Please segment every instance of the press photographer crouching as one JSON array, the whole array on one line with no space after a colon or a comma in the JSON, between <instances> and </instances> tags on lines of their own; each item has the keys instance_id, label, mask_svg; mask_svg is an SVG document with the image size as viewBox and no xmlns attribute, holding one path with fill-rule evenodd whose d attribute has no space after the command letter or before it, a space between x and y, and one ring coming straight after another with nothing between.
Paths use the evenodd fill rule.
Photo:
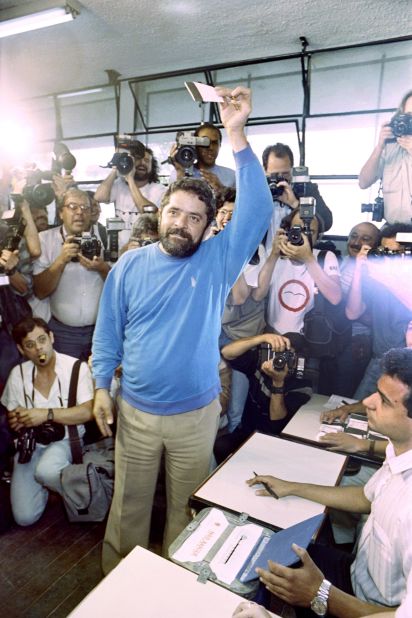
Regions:
<instances>
[{"instance_id":1,"label":"press photographer crouching","mask_svg":"<svg viewBox=\"0 0 412 618\"><path fill-rule=\"evenodd\" d=\"M76 188L70 188L65 192L59 205L59 211L63 224L58 227L40 233L41 255L34 264L34 292L39 299L49 298L52 317L49 324L54 333L56 350L86 361L90 354L95 321L104 281L110 269L110 265L103 260L103 248L99 239L90 232L90 220L91 212L89 194Z\"/></svg>"},{"instance_id":2,"label":"press photographer crouching","mask_svg":"<svg viewBox=\"0 0 412 618\"><path fill-rule=\"evenodd\" d=\"M133 225L128 242L121 250L121 254L130 249L140 248L156 242L159 240L158 218L156 215L146 214L140 216L138 220Z\"/></svg>"},{"instance_id":3,"label":"press photographer crouching","mask_svg":"<svg viewBox=\"0 0 412 618\"><path fill-rule=\"evenodd\" d=\"M240 425L233 432L219 437L215 442L214 453L217 463L220 463L256 430L271 435L278 435L297 410L311 398L311 384L304 373L305 357L301 354L306 352L303 337L295 333L288 333L283 336L270 333L266 333L255 336L239 339L228 344L221 349L222 357L229 362L232 368L245 374L249 381L249 390Z\"/></svg>"},{"instance_id":4,"label":"press photographer crouching","mask_svg":"<svg viewBox=\"0 0 412 618\"><path fill-rule=\"evenodd\" d=\"M11 481L11 501L13 516L18 524L24 526L30 525L38 520L44 512L47 502L49 489L61 494L60 472L72 462L70 444L66 425L77 425L80 437L84 434L83 424L92 418L93 385L90 372L86 364L82 363L78 379L76 403L74 407L67 408L71 375L72 369L76 359L56 352L53 348L54 337L47 324L40 318L29 317L18 323L13 330L13 336L19 350L28 360L22 364L15 367L11 372L1 399L8 412L9 427L17 434L17 447Z\"/></svg>"}]
</instances>

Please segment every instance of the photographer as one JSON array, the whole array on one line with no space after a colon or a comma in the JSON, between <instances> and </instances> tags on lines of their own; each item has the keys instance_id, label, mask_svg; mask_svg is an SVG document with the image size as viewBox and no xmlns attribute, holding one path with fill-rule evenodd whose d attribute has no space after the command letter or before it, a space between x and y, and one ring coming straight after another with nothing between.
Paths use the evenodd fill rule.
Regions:
<instances>
[{"instance_id":1,"label":"photographer","mask_svg":"<svg viewBox=\"0 0 412 618\"><path fill-rule=\"evenodd\" d=\"M359 175L359 185L362 190L369 187L381 178L384 203L384 216L387 222L391 224L398 222L410 224L412 216L412 204L411 200L412 192L412 91L408 91L403 97L396 114L390 123L383 124L380 131L378 141L369 158L363 167ZM397 120L401 119L401 127L397 126ZM403 120L399 115L406 115Z\"/></svg>"},{"instance_id":2,"label":"photographer","mask_svg":"<svg viewBox=\"0 0 412 618\"><path fill-rule=\"evenodd\" d=\"M243 373L249 379L249 390L240 425L232 432L218 438L215 443L214 452L217 462L221 462L243 442L255 430L272 435L278 435L299 407L308 401L311 391L310 381L304 379L299 370L299 378L296 377L297 355L303 348L303 337L294 333L288 333L284 336L268 333L239 339L224 346L221 351L223 358L229 362L232 368Z\"/></svg>"},{"instance_id":3,"label":"photographer","mask_svg":"<svg viewBox=\"0 0 412 618\"><path fill-rule=\"evenodd\" d=\"M283 220L283 227L278 229L272 244L272 249L259 275L259 285L252 293L255 300L261 300L269 293L267 315L267 324L278 333L292 332L299 333L303 330L303 320L306 313L313 307L314 301L315 287L331 304L336 305L341 301L342 295L341 291L339 267L336 256L330 251L326 252L323 268L318 264L319 249L311 249L315 245L322 228L322 220L318 217L317 213L310 223L310 240L308 235L302 231L303 222L298 209ZM295 226L300 226L301 230L299 244L289 241L287 232L291 230Z\"/></svg>"},{"instance_id":4,"label":"photographer","mask_svg":"<svg viewBox=\"0 0 412 618\"><path fill-rule=\"evenodd\" d=\"M372 357L367 367L363 378L353 396L356 400L360 400L369 395L374 391L380 372L381 359L384 353L393 348L399 348L405 346L405 338L409 323L412 318L412 309L408 307L389 291L384 284L383 274L387 266L393 266L397 270L399 256L387 254L374 256L369 255L371 247L363 244L361 251L357 254L354 272L346 306L346 316L352 320L357 320L368 310L371 317L372 339ZM385 226L380 233L380 247L385 250L394 251L401 250L401 246L396 240L396 236L399 231L412 232L412 226L398 224ZM404 261L412 269L411 257L407 256Z\"/></svg>"},{"instance_id":5,"label":"photographer","mask_svg":"<svg viewBox=\"0 0 412 618\"><path fill-rule=\"evenodd\" d=\"M40 233L42 252L40 257L34 264L34 288L36 296L41 299L49 297L52 317L49 324L55 335L57 351L86 360L90 354L92 339L100 297L105 279L110 269L109 265L103 261L101 244L95 236L81 236L90 229L90 202L88 194L74 187L66 191L60 204L59 211L63 225Z\"/></svg>"},{"instance_id":6,"label":"photographer","mask_svg":"<svg viewBox=\"0 0 412 618\"><path fill-rule=\"evenodd\" d=\"M220 130L212 124L207 122L200 125L194 132L194 136L208 138L209 142L208 146L196 146L197 161L193 167L193 177L198 178L203 178L212 188L216 192L221 192L226 187L235 187L235 173L232 169L216 164L216 160L218 156L222 140L222 135ZM175 169L175 173L172 172L170 176L170 182L184 177L185 168L177 162L175 156L178 150L179 146L174 144L170 152L170 159Z\"/></svg>"},{"instance_id":7,"label":"photographer","mask_svg":"<svg viewBox=\"0 0 412 618\"><path fill-rule=\"evenodd\" d=\"M292 171L294 164L294 158L293 153L289 146L281 143L276 143L275 145L267 146L262 155L262 162L271 190L273 199L274 207L273 215L267 236L266 247L267 253L271 250L272 242L277 230L280 226L282 219L289 214L299 206L299 198L294 192L292 181ZM310 197L314 197L316 201L317 215L321 222L322 231L326 231L331 228L333 221L332 213L325 203L319 192L317 184L309 181L305 183L305 196Z\"/></svg>"},{"instance_id":8,"label":"photographer","mask_svg":"<svg viewBox=\"0 0 412 618\"><path fill-rule=\"evenodd\" d=\"M120 174L115 165L106 179L97 187L94 197L98 202L107 203L114 202L116 215L123 219L126 225L126 229L130 230L138 214L144 214L146 207L157 208L166 189L159 181L158 174L158 164L151 149L144 146L141 142L135 141L135 146L131 145L127 146L127 150L134 161L134 167L125 175Z\"/></svg>"},{"instance_id":9,"label":"photographer","mask_svg":"<svg viewBox=\"0 0 412 618\"><path fill-rule=\"evenodd\" d=\"M60 473L63 468L71 463L71 452L66 425L77 424L81 437L84 433L83 423L91 419L92 415L93 386L90 372L86 364L82 364L78 380L76 406L67 408L71 372L75 359L55 352L53 348L54 338L46 323L40 318L25 318L13 328L13 336L19 350L28 360L11 371L1 401L7 410L10 428L18 434L18 450L15 459L11 482L11 501L14 518L19 525L26 526L36 522L42 515L46 506L48 497L48 489L61 493Z\"/></svg>"},{"instance_id":10,"label":"photographer","mask_svg":"<svg viewBox=\"0 0 412 618\"><path fill-rule=\"evenodd\" d=\"M147 214L143 214L133 225L128 242L123 247L120 253L123 253L128 250L133 249L140 248L156 242L159 240L158 219L156 215Z\"/></svg>"}]
</instances>

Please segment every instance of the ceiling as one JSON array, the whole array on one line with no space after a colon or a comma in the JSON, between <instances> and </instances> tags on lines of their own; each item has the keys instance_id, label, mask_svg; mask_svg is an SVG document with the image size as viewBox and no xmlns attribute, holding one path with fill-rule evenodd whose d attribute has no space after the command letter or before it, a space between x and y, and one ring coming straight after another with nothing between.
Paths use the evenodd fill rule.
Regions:
<instances>
[{"instance_id":1,"label":"ceiling","mask_svg":"<svg viewBox=\"0 0 412 618\"><path fill-rule=\"evenodd\" d=\"M24 98L89 87L107 82L106 69L115 69L125 78L180 69L300 52L299 36L305 35L312 50L411 35L411 0L290 0L280 3L269 0L229 0L168 0L67 0L70 4L79 6L80 14L74 22L0 39L0 98ZM41 8L59 4L58 0L0 0L0 20L26 12L32 5Z\"/></svg>"}]
</instances>

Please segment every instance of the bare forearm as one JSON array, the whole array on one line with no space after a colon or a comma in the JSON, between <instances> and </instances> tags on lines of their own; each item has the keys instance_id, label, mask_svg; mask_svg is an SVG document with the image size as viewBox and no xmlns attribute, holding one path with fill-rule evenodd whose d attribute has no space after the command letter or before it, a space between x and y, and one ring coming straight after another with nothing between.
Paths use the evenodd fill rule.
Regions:
<instances>
[{"instance_id":1,"label":"bare forearm","mask_svg":"<svg viewBox=\"0 0 412 618\"><path fill-rule=\"evenodd\" d=\"M362 168L360 172L358 180L360 188L365 189L372 185L379 177L379 169L380 159L382 152L382 147L378 144L373 150L371 155L365 164Z\"/></svg>"},{"instance_id":2,"label":"bare forearm","mask_svg":"<svg viewBox=\"0 0 412 618\"><path fill-rule=\"evenodd\" d=\"M373 614L387 612L389 607L384 607L365 602L340 590L334 586L331 586L328 604L328 614L335 616L337 618L359 618L368 614Z\"/></svg>"},{"instance_id":3,"label":"bare forearm","mask_svg":"<svg viewBox=\"0 0 412 618\"><path fill-rule=\"evenodd\" d=\"M33 280L34 292L39 299L43 299L52 294L57 287L66 264L57 258L52 265L41 273L33 276Z\"/></svg>"},{"instance_id":4,"label":"bare forearm","mask_svg":"<svg viewBox=\"0 0 412 618\"><path fill-rule=\"evenodd\" d=\"M110 196L112 187L117 176L116 169L109 174L109 176L98 186L94 195L95 199L99 202L106 203L110 203Z\"/></svg>"},{"instance_id":5,"label":"bare forearm","mask_svg":"<svg viewBox=\"0 0 412 618\"><path fill-rule=\"evenodd\" d=\"M246 148L248 144L243 128L227 128L226 130L233 152L238 152Z\"/></svg>"},{"instance_id":6,"label":"bare forearm","mask_svg":"<svg viewBox=\"0 0 412 618\"><path fill-rule=\"evenodd\" d=\"M339 304L342 298L342 294L339 279L331 276L327 275L314 258L307 262L307 268L321 294L331 303L335 305Z\"/></svg>"},{"instance_id":7,"label":"bare forearm","mask_svg":"<svg viewBox=\"0 0 412 618\"><path fill-rule=\"evenodd\" d=\"M39 236L38 232L36 227L30 210L28 206L23 211L23 215L26 222L24 233L24 237L26 241L27 248L29 253L32 258L38 258L41 254L41 248Z\"/></svg>"},{"instance_id":8,"label":"bare forearm","mask_svg":"<svg viewBox=\"0 0 412 618\"><path fill-rule=\"evenodd\" d=\"M258 281L258 287L252 291L252 296L254 300L259 301L265 298L267 294L269 289L272 276L275 265L278 259L277 255L270 254L262 268L259 274Z\"/></svg>"},{"instance_id":9,"label":"bare forearm","mask_svg":"<svg viewBox=\"0 0 412 618\"><path fill-rule=\"evenodd\" d=\"M258 335L253 337L243 338L238 340L230 343L223 347L221 351L222 356L227 360L232 360L240 356L249 350L266 341L264 335Z\"/></svg>"},{"instance_id":10,"label":"bare forearm","mask_svg":"<svg viewBox=\"0 0 412 618\"><path fill-rule=\"evenodd\" d=\"M362 287L361 283L362 281L360 268L356 267L349 292L346 305L346 316L351 320L355 320L359 318L365 311L366 307L363 301L362 292Z\"/></svg>"},{"instance_id":11,"label":"bare forearm","mask_svg":"<svg viewBox=\"0 0 412 618\"><path fill-rule=\"evenodd\" d=\"M69 408L53 408L54 418L55 422L66 425L73 425L87 422L93 418L92 409L93 399L80 405Z\"/></svg>"},{"instance_id":12,"label":"bare forearm","mask_svg":"<svg viewBox=\"0 0 412 618\"><path fill-rule=\"evenodd\" d=\"M233 305L242 305L247 299L251 293L251 289L246 282L245 278L242 273L233 287L231 292Z\"/></svg>"},{"instance_id":13,"label":"bare forearm","mask_svg":"<svg viewBox=\"0 0 412 618\"><path fill-rule=\"evenodd\" d=\"M140 190L136 185L133 179L128 181L128 185L135 205L141 214L144 214L144 206L157 206L149 200L144 197Z\"/></svg>"},{"instance_id":14,"label":"bare forearm","mask_svg":"<svg viewBox=\"0 0 412 618\"><path fill-rule=\"evenodd\" d=\"M290 483L288 491L288 495L292 495L311 500L331 508L335 508L340 510L357 513L370 513L370 503L365 496L362 487L334 487L301 483Z\"/></svg>"}]
</instances>

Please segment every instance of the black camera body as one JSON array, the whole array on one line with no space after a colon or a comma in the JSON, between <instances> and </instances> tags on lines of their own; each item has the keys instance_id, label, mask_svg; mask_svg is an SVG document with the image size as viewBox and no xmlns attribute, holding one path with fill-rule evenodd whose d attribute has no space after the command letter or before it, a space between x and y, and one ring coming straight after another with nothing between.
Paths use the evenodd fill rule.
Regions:
<instances>
[{"instance_id":1,"label":"black camera body","mask_svg":"<svg viewBox=\"0 0 412 618\"><path fill-rule=\"evenodd\" d=\"M89 232L83 232L81 236L76 236L73 238L73 242L77 243L80 248L79 253L87 259L91 260L95 257L99 257L101 253L101 244L100 240ZM78 261L78 257L74 257L71 261Z\"/></svg>"},{"instance_id":2,"label":"black camera body","mask_svg":"<svg viewBox=\"0 0 412 618\"><path fill-rule=\"evenodd\" d=\"M53 174L61 174L64 169L66 174L71 174L72 170L76 167L77 162L76 159L69 149L64 143L60 142L56 142L54 147L54 151L55 159L52 160L51 170Z\"/></svg>"},{"instance_id":3,"label":"black camera body","mask_svg":"<svg viewBox=\"0 0 412 618\"><path fill-rule=\"evenodd\" d=\"M395 115L391 120L389 124L395 137L401 137L407 135L412 135L412 114L404 113L405 114L400 113Z\"/></svg>"},{"instance_id":4,"label":"black camera body","mask_svg":"<svg viewBox=\"0 0 412 618\"><path fill-rule=\"evenodd\" d=\"M382 196L378 196L373 203L361 203L361 213L370 212L372 213L372 221L381 222L384 216L384 200Z\"/></svg>"},{"instance_id":5,"label":"black camera body","mask_svg":"<svg viewBox=\"0 0 412 618\"><path fill-rule=\"evenodd\" d=\"M210 140L207 136L202 137L196 136L193 131L179 131L176 136L176 141L178 148L174 158L176 162L186 169L191 167L197 162L197 153L196 149L198 146L207 147L210 145Z\"/></svg>"},{"instance_id":6,"label":"black camera body","mask_svg":"<svg viewBox=\"0 0 412 618\"><path fill-rule=\"evenodd\" d=\"M33 453L36 447L36 443L47 445L62 440L65 434L65 429L64 425L52 421L48 421L33 428L19 430L16 449L19 455L18 458L18 463L24 464L30 462Z\"/></svg>"},{"instance_id":7,"label":"black camera body","mask_svg":"<svg viewBox=\"0 0 412 618\"><path fill-rule=\"evenodd\" d=\"M1 221L6 224L3 231L2 238L0 238L0 250L5 250L14 251L18 249L21 239L23 236L25 228L25 222L19 205L16 205L14 209L5 211L1 217Z\"/></svg>"},{"instance_id":8,"label":"black camera body","mask_svg":"<svg viewBox=\"0 0 412 618\"><path fill-rule=\"evenodd\" d=\"M143 143L131 135L125 134L119 134L116 139L117 148L121 151L114 153L112 159L108 162L107 167L111 168L116 166L119 175L126 176L135 168L135 162L134 158L141 159L145 156L146 149ZM134 153L132 157L130 151Z\"/></svg>"},{"instance_id":9,"label":"black camera body","mask_svg":"<svg viewBox=\"0 0 412 618\"><path fill-rule=\"evenodd\" d=\"M283 194L284 190L284 186L278 186L278 183L283 181L288 182L288 180L280 174L274 173L266 177L268 184L273 200L276 200Z\"/></svg>"},{"instance_id":10,"label":"black camera body","mask_svg":"<svg viewBox=\"0 0 412 618\"><path fill-rule=\"evenodd\" d=\"M273 365L273 369L280 371L284 369L287 364L289 371L291 371L294 369L297 355L294 351L290 350L285 350L281 352L275 352L272 361Z\"/></svg>"},{"instance_id":11,"label":"black camera body","mask_svg":"<svg viewBox=\"0 0 412 618\"><path fill-rule=\"evenodd\" d=\"M104 252L104 260L111 262L117 262L119 255L119 234L125 227L125 222L119 217L106 218L107 244L107 248Z\"/></svg>"},{"instance_id":12,"label":"black camera body","mask_svg":"<svg viewBox=\"0 0 412 618\"><path fill-rule=\"evenodd\" d=\"M295 246L300 246L304 244L303 235L303 230L302 226L298 225L294 225L287 230L287 239L289 243Z\"/></svg>"},{"instance_id":13,"label":"black camera body","mask_svg":"<svg viewBox=\"0 0 412 618\"><path fill-rule=\"evenodd\" d=\"M111 168L116 167L119 174L123 176L127 175L134 169L135 165L134 159L129 153L125 152L116 152L108 163L107 166Z\"/></svg>"}]
</instances>

